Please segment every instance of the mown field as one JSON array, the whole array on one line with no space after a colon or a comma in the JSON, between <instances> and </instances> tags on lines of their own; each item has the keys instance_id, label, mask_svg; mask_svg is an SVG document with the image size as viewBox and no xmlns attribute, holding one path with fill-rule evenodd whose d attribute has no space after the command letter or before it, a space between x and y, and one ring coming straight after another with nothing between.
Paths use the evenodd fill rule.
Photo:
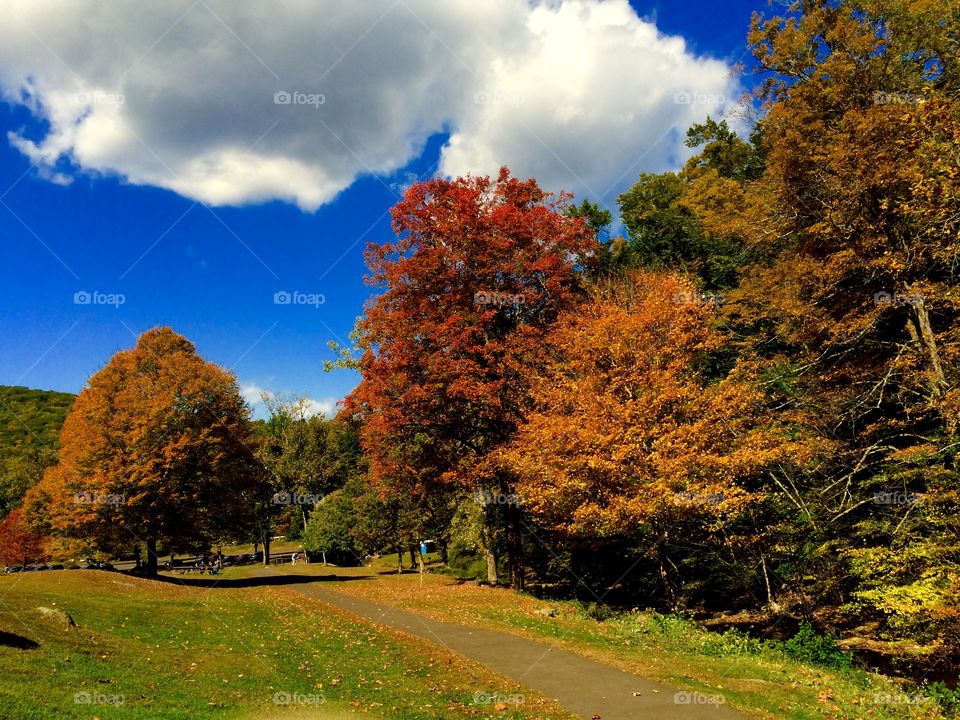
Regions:
<instances>
[{"instance_id":1,"label":"mown field","mask_svg":"<svg viewBox=\"0 0 960 720\"><path fill-rule=\"evenodd\" d=\"M570 719L570 715L526 689L523 708L502 708L475 702L475 693L516 693L518 686L434 646L374 626L317 603L282 585L200 588L97 571L52 571L0 577L0 716L6 720L41 720L79 718L154 720L196 718L337 718L367 716L426 720L471 717ZM77 625L70 627L55 614L43 614L40 608L67 612ZM250 568L230 570L220 579L235 579Z\"/></svg>"}]
</instances>

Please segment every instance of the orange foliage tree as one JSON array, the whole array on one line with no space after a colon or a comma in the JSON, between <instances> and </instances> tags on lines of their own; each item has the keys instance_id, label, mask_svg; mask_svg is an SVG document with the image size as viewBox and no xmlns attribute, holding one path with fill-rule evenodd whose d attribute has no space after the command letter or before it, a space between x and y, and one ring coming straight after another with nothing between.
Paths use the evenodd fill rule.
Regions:
<instances>
[{"instance_id":1,"label":"orange foliage tree","mask_svg":"<svg viewBox=\"0 0 960 720\"><path fill-rule=\"evenodd\" d=\"M590 302L562 316L546 340L552 357L545 370L529 378L535 406L498 459L520 478L517 488L526 507L563 541L599 546L623 539L646 545L657 565L665 597L671 605L676 601L670 576L669 547L677 532L706 534L732 522L763 495L755 491L756 480L769 469L808 461L811 449L791 435L789 416L774 420L766 413L762 395L738 367L724 377L708 382L705 361L723 345L724 337L713 327L716 305L699 300L693 284L674 275L639 271L624 281L601 283Z\"/></svg>"},{"instance_id":2,"label":"orange foliage tree","mask_svg":"<svg viewBox=\"0 0 960 720\"><path fill-rule=\"evenodd\" d=\"M249 411L230 372L202 359L191 342L167 328L156 328L141 335L134 349L118 352L104 368L91 377L64 423L58 464L47 471L41 483L29 492L25 504L34 526L56 536L82 539L99 548L112 550L142 542L147 546L147 574L156 574L158 541L170 550L205 542L229 529L242 513L260 476L248 444Z\"/></svg>"},{"instance_id":3,"label":"orange foliage tree","mask_svg":"<svg viewBox=\"0 0 960 720\"><path fill-rule=\"evenodd\" d=\"M801 0L779 17L754 21L750 37L756 61L768 77L761 94L767 113L759 123L766 153L766 173L749 191L762 198L763 222L751 242L756 261L729 302L730 325L764 364L772 403L806 410L817 431L838 446L815 475L794 478L780 488L794 510L792 578L798 592L809 575L818 577L816 601L853 601L897 633L912 625L917 637L960 636L957 617L935 630L930 620L960 594L957 450L960 446L960 214L957 210L960 193L960 9L954 0ZM890 493L919 501L887 503Z\"/></svg>"}]
</instances>

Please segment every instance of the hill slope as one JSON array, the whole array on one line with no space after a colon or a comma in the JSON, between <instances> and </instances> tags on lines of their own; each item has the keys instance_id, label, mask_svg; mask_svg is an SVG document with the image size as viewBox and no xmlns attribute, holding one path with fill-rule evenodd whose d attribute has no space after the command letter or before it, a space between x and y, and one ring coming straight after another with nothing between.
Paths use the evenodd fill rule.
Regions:
<instances>
[{"instance_id":1,"label":"hill slope","mask_svg":"<svg viewBox=\"0 0 960 720\"><path fill-rule=\"evenodd\" d=\"M55 460L60 430L75 398L73 394L39 390L16 386L0 386L0 517L18 505L25 491L39 480L44 469Z\"/></svg>"}]
</instances>

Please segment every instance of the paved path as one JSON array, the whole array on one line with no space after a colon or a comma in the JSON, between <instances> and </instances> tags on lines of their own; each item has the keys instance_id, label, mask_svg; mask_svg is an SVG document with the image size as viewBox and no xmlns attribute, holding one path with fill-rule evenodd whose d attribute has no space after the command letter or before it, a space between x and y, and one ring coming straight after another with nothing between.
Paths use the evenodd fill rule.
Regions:
<instances>
[{"instance_id":1,"label":"paved path","mask_svg":"<svg viewBox=\"0 0 960 720\"><path fill-rule=\"evenodd\" d=\"M587 719L597 716L604 720L746 720L744 716L722 705L675 702L676 689L626 672L557 647L503 632L444 622L392 607L381 605L332 590L321 582L289 586L306 595L381 625L425 639L487 666L496 672L554 699L563 707Z\"/></svg>"}]
</instances>

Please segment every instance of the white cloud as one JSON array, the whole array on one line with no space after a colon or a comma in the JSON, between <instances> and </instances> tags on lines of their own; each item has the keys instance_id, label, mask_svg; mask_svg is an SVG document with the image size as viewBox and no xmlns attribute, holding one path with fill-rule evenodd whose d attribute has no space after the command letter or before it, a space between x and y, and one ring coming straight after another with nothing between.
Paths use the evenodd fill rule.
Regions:
<instances>
[{"instance_id":1,"label":"white cloud","mask_svg":"<svg viewBox=\"0 0 960 720\"><path fill-rule=\"evenodd\" d=\"M262 388L255 384L250 383L241 385L240 390L243 397L248 404L254 407L259 405L263 405L263 396L266 391ZM268 392L266 392L268 396L272 395Z\"/></svg>"},{"instance_id":2,"label":"white cloud","mask_svg":"<svg viewBox=\"0 0 960 720\"><path fill-rule=\"evenodd\" d=\"M332 417L336 411L336 405L337 401L333 398L329 398L319 401L307 398L304 405L304 413L306 417L311 417L321 415L328 417Z\"/></svg>"},{"instance_id":3,"label":"white cloud","mask_svg":"<svg viewBox=\"0 0 960 720\"><path fill-rule=\"evenodd\" d=\"M63 183L67 170L124 176L130 183L153 185L214 204L243 204L281 198L310 211L330 200L362 174L390 175L418 156L430 134L449 129L452 136L440 159L442 172L488 174L507 163L520 176L536 176L546 188L603 194L609 186L630 181L640 169L663 169L683 152L675 131L719 108L710 98L737 92L723 62L693 57L680 38L661 36L653 24L639 19L625 0L483 0L365 0L358 2L285 0L261 5L220 0L174 0L163 3L103 3L98 0L6 0L0 32L0 92L6 100L26 105L50 127L41 139L14 132L8 141L40 166L42 175ZM675 103L677 92L695 98L692 104Z\"/></svg>"},{"instance_id":4,"label":"white cloud","mask_svg":"<svg viewBox=\"0 0 960 720\"><path fill-rule=\"evenodd\" d=\"M241 394L248 404L253 408L255 416L266 418L269 414L269 410L264 402L264 394L268 400L277 398L286 403L295 403L298 407L298 414L304 418L318 416L333 417L336 413L338 400L332 397L328 397L321 400L317 400L304 396L294 396L278 395L252 382L240 384Z\"/></svg>"}]
</instances>

